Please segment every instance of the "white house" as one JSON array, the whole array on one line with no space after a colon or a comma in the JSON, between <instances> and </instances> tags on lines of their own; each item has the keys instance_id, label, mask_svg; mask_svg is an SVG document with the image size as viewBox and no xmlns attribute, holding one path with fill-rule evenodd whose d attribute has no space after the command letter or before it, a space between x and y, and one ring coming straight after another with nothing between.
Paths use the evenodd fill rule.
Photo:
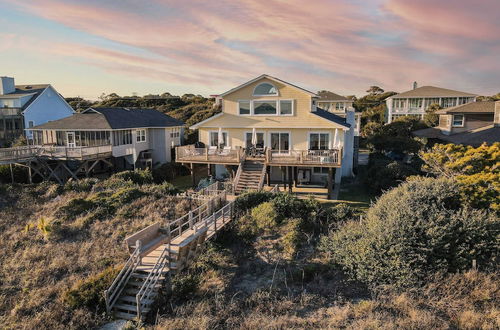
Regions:
<instances>
[{"instance_id":1,"label":"white house","mask_svg":"<svg viewBox=\"0 0 500 330\"><path fill-rule=\"evenodd\" d=\"M63 98L50 84L26 85L15 85L14 78L8 77L0 77L0 145L5 144L22 135L25 129L51 121L71 116L74 112L70 105ZM26 137L31 138L30 132Z\"/></svg>"},{"instance_id":2,"label":"white house","mask_svg":"<svg viewBox=\"0 0 500 330\"><path fill-rule=\"evenodd\" d=\"M476 101L477 95L469 93L432 86L424 86L417 88L417 83L415 82L413 86L413 89L399 94L394 95L386 99L388 114L387 119L388 123L401 116L415 115L423 118L426 109L432 104L438 104L443 108L448 108Z\"/></svg>"}]
</instances>

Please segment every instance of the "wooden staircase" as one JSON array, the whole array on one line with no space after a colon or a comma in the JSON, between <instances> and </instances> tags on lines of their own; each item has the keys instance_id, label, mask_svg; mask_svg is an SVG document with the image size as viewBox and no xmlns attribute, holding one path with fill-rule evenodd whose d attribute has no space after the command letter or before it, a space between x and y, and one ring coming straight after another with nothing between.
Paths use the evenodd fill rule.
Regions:
<instances>
[{"instance_id":1,"label":"wooden staircase","mask_svg":"<svg viewBox=\"0 0 500 330\"><path fill-rule=\"evenodd\" d=\"M249 160L245 160L240 166L237 173L235 181L235 194L239 194L245 191L250 190L258 190L262 189L263 184L266 171L266 166L263 162L259 161Z\"/></svg>"},{"instance_id":2,"label":"wooden staircase","mask_svg":"<svg viewBox=\"0 0 500 330\"><path fill-rule=\"evenodd\" d=\"M162 227L158 222L125 239L131 253L130 257L110 287L105 293L106 306L109 313L113 313L116 318L131 320L144 318L150 311L162 287L169 285L170 278L187 267L199 254L205 241L213 236L232 219L233 209L233 202L227 202L226 193L224 190L196 209ZM135 242L132 247L129 242Z\"/></svg>"}]
</instances>

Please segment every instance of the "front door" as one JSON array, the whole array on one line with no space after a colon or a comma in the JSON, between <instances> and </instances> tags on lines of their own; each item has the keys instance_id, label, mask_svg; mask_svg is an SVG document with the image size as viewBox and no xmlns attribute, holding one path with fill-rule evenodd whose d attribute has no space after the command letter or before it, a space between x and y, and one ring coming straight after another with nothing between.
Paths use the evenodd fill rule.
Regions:
<instances>
[{"instance_id":1,"label":"front door","mask_svg":"<svg viewBox=\"0 0 500 330\"><path fill-rule=\"evenodd\" d=\"M75 136L75 132L67 132L67 147L71 148L75 148L76 146Z\"/></svg>"}]
</instances>

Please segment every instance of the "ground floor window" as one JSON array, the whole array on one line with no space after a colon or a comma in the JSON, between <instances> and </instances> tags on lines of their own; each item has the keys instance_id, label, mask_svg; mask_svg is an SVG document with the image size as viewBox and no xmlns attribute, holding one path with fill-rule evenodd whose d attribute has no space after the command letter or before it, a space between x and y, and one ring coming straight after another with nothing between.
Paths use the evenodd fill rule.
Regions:
<instances>
[{"instance_id":1,"label":"ground floor window","mask_svg":"<svg viewBox=\"0 0 500 330\"><path fill-rule=\"evenodd\" d=\"M464 115L453 115L453 119L452 126L455 127L463 127L464 125Z\"/></svg>"},{"instance_id":2,"label":"ground floor window","mask_svg":"<svg viewBox=\"0 0 500 330\"><path fill-rule=\"evenodd\" d=\"M310 133L309 136L309 149L312 150L325 150L329 149L329 133Z\"/></svg>"},{"instance_id":3,"label":"ground floor window","mask_svg":"<svg viewBox=\"0 0 500 330\"><path fill-rule=\"evenodd\" d=\"M328 174L329 170L329 168L327 167L314 167L313 169L313 173L316 174Z\"/></svg>"},{"instance_id":4,"label":"ground floor window","mask_svg":"<svg viewBox=\"0 0 500 330\"><path fill-rule=\"evenodd\" d=\"M256 147L259 148L264 148L264 133L260 132L257 132L256 134L257 138L257 142ZM246 147L251 147L252 145L252 132L247 132L245 135L245 139Z\"/></svg>"},{"instance_id":5,"label":"ground floor window","mask_svg":"<svg viewBox=\"0 0 500 330\"><path fill-rule=\"evenodd\" d=\"M146 142L146 131L145 129L141 129L136 131L136 141L139 142Z\"/></svg>"},{"instance_id":6,"label":"ground floor window","mask_svg":"<svg viewBox=\"0 0 500 330\"><path fill-rule=\"evenodd\" d=\"M219 132L217 131L213 131L211 132L210 133L210 146L223 147L227 146L228 144L227 132L224 132L222 133L223 141L219 141Z\"/></svg>"},{"instance_id":7,"label":"ground floor window","mask_svg":"<svg viewBox=\"0 0 500 330\"><path fill-rule=\"evenodd\" d=\"M272 133L270 134L271 142L270 140L271 148L272 150L281 151L289 151L290 149L290 137L289 133L275 132L277 133Z\"/></svg>"}]
</instances>

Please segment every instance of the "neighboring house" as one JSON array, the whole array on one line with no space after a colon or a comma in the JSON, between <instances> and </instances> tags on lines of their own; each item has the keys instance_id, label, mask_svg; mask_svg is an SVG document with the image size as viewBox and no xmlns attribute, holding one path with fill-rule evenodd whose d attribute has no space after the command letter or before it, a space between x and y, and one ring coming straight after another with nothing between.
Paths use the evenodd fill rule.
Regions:
<instances>
[{"instance_id":1,"label":"neighboring house","mask_svg":"<svg viewBox=\"0 0 500 330\"><path fill-rule=\"evenodd\" d=\"M436 127L414 131L413 135L419 137L423 137L440 142L478 146L484 143L491 144L495 142L500 142L500 101L487 101L483 102L475 102L440 110L436 112L439 116L439 125Z\"/></svg>"},{"instance_id":2,"label":"neighboring house","mask_svg":"<svg viewBox=\"0 0 500 330\"><path fill-rule=\"evenodd\" d=\"M174 147L182 144L183 126L182 122L158 111L149 109L109 108L96 108L87 109L81 113L76 113L71 116L33 127L29 129L33 134L32 145L45 147L48 151L52 146L55 154L67 152L74 154L90 155L100 153L110 153L111 157L122 161L114 162L119 167L128 168L143 167L142 165L154 166L171 161L171 152Z\"/></svg>"},{"instance_id":3,"label":"neighboring house","mask_svg":"<svg viewBox=\"0 0 500 330\"><path fill-rule=\"evenodd\" d=\"M202 164L215 165L215 172L218 177L227 169L231 170L237 167L238 171L235 176L235 184L252 188L250 177L242 185L238 175L245 176L248 168L253 169L254 178L261 187L266 176L268 183L288 182L303 183L320 183L326 185L331 192L334 176L336 183L340 182L341 176L351 176L353 166L354 112L351 107L345 112L346 119L318 107L319 95L269 75L262 75L218 96L222 103L222 112L189 128L199 130L199 140L207 147L199 148L188 146L177 148L176 161L186 164Z\"/></svg>"},{"instance_id":4,"label":"neighboring house","mask_svg":"<svg viewBox=\"0 0 500 330\"><path fill-rule=\"evenodd\" d=\"M43 124L49 121L55 120L70 116L74 113L73 109L55 89L50 84L36 85L15 85L14 78L8 77L0 77L0 145L6 144L22 135L26 129L34 126ZM27 133L27 139L31 138L30 133Z\"/></svg>"},{"instance_id":5,"label":"neighboring house","mask_svg":"<svg viewBox=\"0 0 500 330\"><path fill-rule=\"evenodd\" d=\"M395 119L402 116L414 115L423 118L426 109L432 104L438 104L443 108L447 108L465 104L476 101L477 95L469 93L431 86L425 86L417 88L417 85L415 81L413 90L408 91L388 97L386 101L388 112L387 119L388 123L392 122Z\"/></svg>"},{"instance_id":6,"label":"neighboring house","mask_svg":"<svg viewBox=\"0 0 500 330\"><path fill-rule=\"evenodd\" d=\"M353 107L353 100L348 98L326 90L322 90L317 93L318 97L317 106L322 109L335 114L341 117L345 118L347 111ZM354 128L355 132L355 136L359 136L359 129L360 125L361 113L355 113L355 124Z\"/></svg>"}]
</instances>

